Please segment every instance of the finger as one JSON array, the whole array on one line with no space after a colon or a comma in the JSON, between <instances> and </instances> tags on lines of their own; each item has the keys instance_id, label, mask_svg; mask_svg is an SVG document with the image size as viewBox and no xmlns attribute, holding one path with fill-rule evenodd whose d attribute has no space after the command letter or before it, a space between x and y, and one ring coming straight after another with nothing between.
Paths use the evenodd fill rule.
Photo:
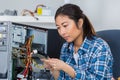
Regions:
<instances>
[{"instance_id":1,"label":"finger","mask_svg":"<svg viewBox=\"0 0 120 80\"><path fill-rule=\"evenodd\" d=\"M44 58L39 59L42 60L50 60L52 58L46 58L48 59Z\"/></svg>"},{"instance_id":2,"label":"finger","mask_svg":"<svg viewBox=\"0 0 120 80\"><path fill-rule=\"evenodd\" d=\"M53 58L50 59L53 60L57 60L59 59Z\"/></svg>"},{"instance_id":3,"label":"finger","mask_svg":"<svg viewBox=\"0 0 120 80\"><path fill-rule=\"evenodd\" d=\"M53 64L51 65L54 70L56 69L56 64Z\"/></svg>"},{"instance_id":4,"label":"finger","mask_svg":"<svg viewBox=\"0 0 120 80\"><path fill-rule=\"evenodd\" d=\"M46 63L47 62L49 61L46 59L39 59L42 61Z\"/></svg>"},{"instance_id":5,"label":"finger","mask_svg":"<svg viewBox=\"0 0 120 80\"><path fill-rule=\"evenodd\" d=\"M46 59L41 59L39 60L44 61Z\"/></svg>"}]
</instances>

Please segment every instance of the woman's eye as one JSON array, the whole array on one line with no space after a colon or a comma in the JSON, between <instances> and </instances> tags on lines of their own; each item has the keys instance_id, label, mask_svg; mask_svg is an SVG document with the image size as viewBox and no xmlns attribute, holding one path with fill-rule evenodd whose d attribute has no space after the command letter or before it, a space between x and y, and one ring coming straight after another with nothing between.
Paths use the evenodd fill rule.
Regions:
<instances>
[{"instance_id":1,"label":"woman's eye","mask_svg":"<svg viewBox=\"0 0 120 80\"><path fill-rule=\"evenodd\" d=\"M67 25L63 25L63 27L67 27Z\"/></svg>"},{"instance_id":2,"label":"woman's eye","mask_svg":"<svg viewBox=\"0 0 120 80\"><path fill-rule=\"evenodd\" d=\"M60 29L60 27L57 27L57 29Z\"/></svg>"}]
</instances>

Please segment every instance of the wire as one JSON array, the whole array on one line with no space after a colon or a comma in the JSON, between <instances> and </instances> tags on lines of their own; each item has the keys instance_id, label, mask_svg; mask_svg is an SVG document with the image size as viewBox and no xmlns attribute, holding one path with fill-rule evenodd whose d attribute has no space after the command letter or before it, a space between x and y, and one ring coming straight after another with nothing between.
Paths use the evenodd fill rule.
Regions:
<instances>
[{"instance_id":1,"label":"wire","mask_svg":"<svg viewBox=\"0 0 120 80\"><path fill-rule=\"evenodd\" d=\"M27 13L31 15L31 16L37 20L39 20L36 16L35 18L34 12L30 11L31 10L24 9L21 14L23 15L21 16L26 16L27 14Z\"/></svg>"}]
</instances>

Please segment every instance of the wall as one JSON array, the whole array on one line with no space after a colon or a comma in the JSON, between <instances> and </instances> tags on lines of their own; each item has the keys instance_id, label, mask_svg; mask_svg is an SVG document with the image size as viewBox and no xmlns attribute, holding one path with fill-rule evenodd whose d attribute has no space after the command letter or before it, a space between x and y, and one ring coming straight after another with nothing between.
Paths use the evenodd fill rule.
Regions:
<instances>
[{"instance_id":1,"label":"wall","mask_svg":"<svg viewBox=\"0 0 120 80\"><path fill-rule=\"evenodd\" d=\"M99 30L110 29L116 29L116 28L120 29L120 14L119 16L120 12L120 8L119 10L120 4L119 6L120 0L74 0L74 1L72 0L71 3L74 3L80 5L82 9L83 9L85 14L89 17L92 22L94 26L97 31Z\"/></svg>"},{"instance_id":2,"label":"wall","mask_svg":"<svg viewBox=\"0 0 120 80\"><path fill-rule=\"evenodd\" d=\"M119 28L120 30L120 14L119 16L120 12L120 8L119 10L120 4L119 6L120 0L70 0L70 3L73 3L79 5L84 12L90 19L94 26L97 31L100 30L108 29ZM0 12L6 9L17 9L19 11L19 15L20 13L23 9L35 10L36 5L40 4L44 4L51 8L52 12L52 14L53 16L56 10L59 6L64 4L64 0L2 0L0 3Z\"/></svg>"}]
</instances>

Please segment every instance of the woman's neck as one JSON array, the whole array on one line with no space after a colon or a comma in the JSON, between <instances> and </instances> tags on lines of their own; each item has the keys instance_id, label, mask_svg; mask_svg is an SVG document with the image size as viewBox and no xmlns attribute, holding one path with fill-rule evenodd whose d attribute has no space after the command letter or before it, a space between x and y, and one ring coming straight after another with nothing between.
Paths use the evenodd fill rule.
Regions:
<instances>
[{"instance_id":1,"label":"woman's neck","mask_svg":"<svg viewBox=\"0 0 120 80\"><path fill-rule=\"evenodd\" d=\"M76 54L81 45L83 41L83 38L81 36L80 38L74 41L74 50Z\"/></svg>"}]
</instances>

